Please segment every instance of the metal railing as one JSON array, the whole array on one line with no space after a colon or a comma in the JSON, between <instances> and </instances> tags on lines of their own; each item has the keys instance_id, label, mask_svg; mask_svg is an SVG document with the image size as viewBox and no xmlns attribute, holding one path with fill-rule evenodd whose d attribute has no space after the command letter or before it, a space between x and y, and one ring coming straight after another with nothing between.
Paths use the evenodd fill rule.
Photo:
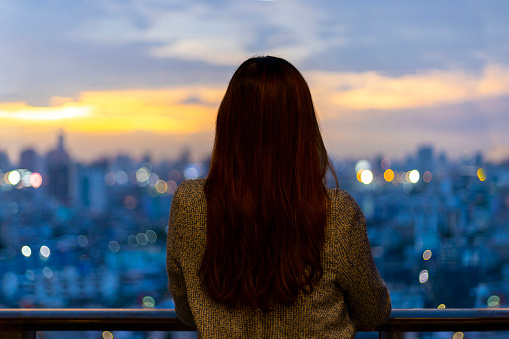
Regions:
<instances>
[{"instance_id":1,"label":"metal railing","mask_svg":"<svg viewBox=\"0 0 509 339\"><path fill-rule=\"evenodd\" d=\"M0 338L36 339L36 331L110 331L114 330L131 331L196 331L194 327L184 325L176 317L175 311L171 309L0 309ZM402 332L475 331L496 331L509 330L509 308L504 309L393 309L391 316L387 323L375 329L367 330L379 332L380 338L395 338Z\"/></svg>"}]
</instances>

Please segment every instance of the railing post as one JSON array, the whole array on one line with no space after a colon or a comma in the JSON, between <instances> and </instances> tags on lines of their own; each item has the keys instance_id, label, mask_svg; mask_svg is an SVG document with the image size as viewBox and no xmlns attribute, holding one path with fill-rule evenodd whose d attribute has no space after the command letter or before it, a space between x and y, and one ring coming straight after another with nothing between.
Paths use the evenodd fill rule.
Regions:
<instances>
[{"instance_id":1,"label":"railing post","mask_svg":"<svg viewBox=\"0 0 509 339\"><path fill-rule=\"evenodd\" d=\"M1 331L1 328L0 331L0 339L36 339L36 332L34 331Z\"/></svg>"}]
</instances>

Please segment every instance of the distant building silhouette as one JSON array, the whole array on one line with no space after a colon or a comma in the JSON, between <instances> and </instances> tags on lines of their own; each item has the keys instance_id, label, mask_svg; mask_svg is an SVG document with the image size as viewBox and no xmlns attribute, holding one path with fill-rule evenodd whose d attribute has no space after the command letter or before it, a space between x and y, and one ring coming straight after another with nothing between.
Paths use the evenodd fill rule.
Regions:
<instances>
[{"instance_id":1,"label":"distant building silhouette","mask_svg":"<svg viewBox=\"0 0 509 339\"><path fill-rule=\"evenodd\" d=\"M435 168L435 164L433 155L434 151L432 146L430 145L423 145L418 148L417 155L417 169L420 173L424 173L425 171L429 171L433 172Z\"/></svg>"},{"instance_id":2,"label":"distant building silhouette","mask_svg":"<svg viewBox=\"0 0 509 339\"><path fill-rule=\"evenodd\" d=\"M27 149L23 151L22 151L20 155L20 159L19 168L26 169L32 172L41 172L41 167L40 158L36 151L32 149Z\"/></svg>"},{"instance_id":3,"label":"distant building silhouette","mask_svg":"<svg viewBox=\"0 0 509 339\"><path fill-rule=\"evenodd\" d=\"M4 171L5 173L9 167L9 161L8 156L6 152L2 150L0 150L0 170Z\"/></svg>"},{"instance_id":4,"label":"distant building silhouette","mask_svg":"<svg viewBox=\"0 0 509 339\"><path fill-rule=\"evenodd\" d=\"M58 136L58 145L56 149L47 153L47 173L49 181L48 186L48 192L51 197L63 204L69 203L70 193L70 158L64 147L64 137L62 133Z\"/></svg>"}]
</instances>

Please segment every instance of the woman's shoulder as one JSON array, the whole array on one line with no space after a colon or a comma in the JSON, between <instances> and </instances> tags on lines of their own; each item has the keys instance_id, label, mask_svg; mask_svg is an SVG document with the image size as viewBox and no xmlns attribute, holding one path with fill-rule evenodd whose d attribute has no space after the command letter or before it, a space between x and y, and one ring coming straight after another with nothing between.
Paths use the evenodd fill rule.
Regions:
<instances>
[{"instance_id":1,"label":"woman's shoulder","mask_svg":"<svg viewBox=\"0 0 509 339\"><path fill-rule=\"evenodd\" d=\"M344 190L337 188L328 188L327 191L330 201L333 207L336 205L345 207L346 206L356 207L358 206L355 200L349 193Z\"/></svg>"},{"instance_id":2,"label":"woman's shoulder","mask_svg":"<svg viewBox=\"0 0 509 339\"><path fill-rule=\"evenodd\" d=\"M330 205L329 214L330 220L335 224L339 222L340 224L345 225L346 224L352 226L361 224L365 222L364 216L361 209L353 197L347 192L337 188L332 189L327 190L329 197Z\"/></svg>"},{"instance_id":3,"label":"woman's shoulder","mask_svg":"<svg viewBox=\"0 0 509 339\"><path fill-rule=\"evenodd\" d=\"M204 194L203 192L206 178L201 178L199 179L190 179L182 181L178 186L174 194L174 199L181 201L188 201L192 202L204 199Z\"/></svg>"}]
</instances>

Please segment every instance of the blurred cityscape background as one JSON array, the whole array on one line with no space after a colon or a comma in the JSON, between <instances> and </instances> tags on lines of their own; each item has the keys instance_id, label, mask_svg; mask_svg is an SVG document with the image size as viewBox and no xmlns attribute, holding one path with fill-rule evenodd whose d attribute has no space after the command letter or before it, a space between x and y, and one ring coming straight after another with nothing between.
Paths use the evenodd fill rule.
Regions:
<instances>
[{"instance_id":1,"label":"blurred cityscape background","mask_svg":"<svg viewBox=\"0 0 509 339\"><path fill-rule=\"evenodd\" d=\"M167 289L165 266L165 244L169 211L172 195L182 180L206 176L210 159L192 163L190 151L183 150L178 158L154 162L148 155L138 160L126 154L108 158L99 158L89 163L76 162L66 150L65 135L62 131L55 139L55 148L44 155L28 148L20 154L19 163L12 163L5 152L0 152L0 307L58 308L73 307L141 308L172 308L173 304ZM340 187L351 193L360 205L367 219L369 236L377 265L390 290L394 308L488 308L509 307L509 160L498 164L485 162L482 153L471 154L466 152L458 159L449 159L445 152L437 152L432 145L421 145L403 159L391 159L382 155L367 159L334 158L334 165L339 177Z\"/></svg>"}]
</instances>

